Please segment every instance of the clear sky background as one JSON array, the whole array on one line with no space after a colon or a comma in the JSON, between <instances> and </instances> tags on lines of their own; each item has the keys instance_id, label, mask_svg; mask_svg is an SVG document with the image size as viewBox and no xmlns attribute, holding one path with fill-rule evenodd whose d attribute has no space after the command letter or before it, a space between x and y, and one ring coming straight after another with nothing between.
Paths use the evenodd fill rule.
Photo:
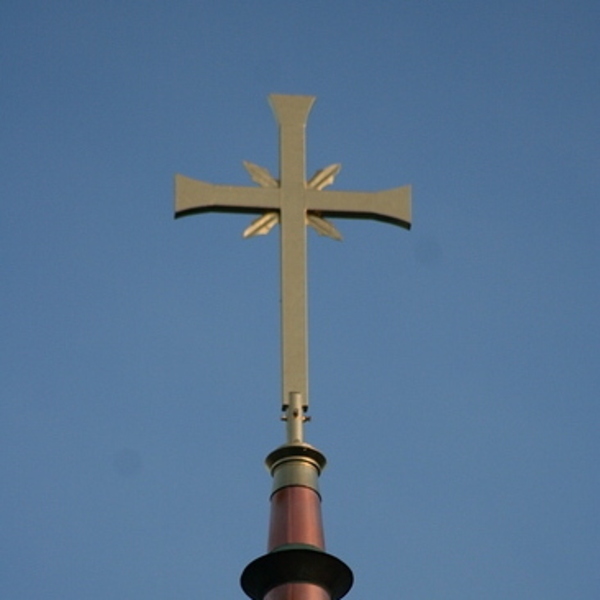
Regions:
<instances>
[{"instance_id":1,"label":"clear sky background","mask_svg":"<svg viewBox=\"0 0 600 600\"><path fill-rule=\"evenodd\" d=\"M330 460L321 480L328 550L349 563L357 580L348 598L398 598L416 600L597 600L600 596L600 366L600 283L600 5L597 1L415 2L297 1L53 2L4 0L0 6L0 304L0 599L5 600L142 600L244 597L237 580L245 565L266 550L270 481L262 459L285 439L280 421L278 232L246 241L240 236L252 216L207 214L173 221L173 177L176 172L214 183L249 185L242 159L278 171L277 129L267 98L270 92L318 96L308 124L308 174L333 162L343 163L334 189L375 190L413 184L413 231L374 222L338 221L343 243L309 234L311 424L307 436Z\"/></svg>"}]
</instances>

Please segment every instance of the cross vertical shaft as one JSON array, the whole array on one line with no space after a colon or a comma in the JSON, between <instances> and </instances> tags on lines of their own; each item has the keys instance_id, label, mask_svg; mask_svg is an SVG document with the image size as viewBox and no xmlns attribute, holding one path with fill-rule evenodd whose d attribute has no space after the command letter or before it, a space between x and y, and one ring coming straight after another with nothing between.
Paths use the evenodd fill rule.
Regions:
<instances>
[{"instance_id":1,"label":"cross vertical shaft","mask_svg":"<svg viewBox=\"0 0 600 600\"><path fill-rule=\"evenodd\" d=\"M309 96L285 96L271 95L270 101L279 125L280 145L280 166L281 282L282 382L282 406L288 406L290 394L299 393L304 406L308 405L307 292L306 273L306 212L304 199L305 185L305 128L309 112L315 99Z\"/></svg>"}]
</instances>

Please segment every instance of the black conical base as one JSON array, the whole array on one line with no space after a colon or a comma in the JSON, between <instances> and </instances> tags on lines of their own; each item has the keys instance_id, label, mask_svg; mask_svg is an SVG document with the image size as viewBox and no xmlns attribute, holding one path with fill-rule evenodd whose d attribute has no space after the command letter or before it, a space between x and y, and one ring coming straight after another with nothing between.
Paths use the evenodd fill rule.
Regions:
<instances>
[{"instance_id":1,"label":"black conical base","mask_svg":"<svg viewBox=\"0 0 600 600\"><path fill-rule=\"evenodd\" d=\"M353 574L349 567L339 559L318 549L309 547L287 547L264 555L250 563L243 572L241 578L241 587L246 594L254 600L262 600L269 591L281 585L288 583L312 583L320 586L328 592L332 600L337 600L343 597L350 589L353 583Z\"/></svg>"}]
</instances>

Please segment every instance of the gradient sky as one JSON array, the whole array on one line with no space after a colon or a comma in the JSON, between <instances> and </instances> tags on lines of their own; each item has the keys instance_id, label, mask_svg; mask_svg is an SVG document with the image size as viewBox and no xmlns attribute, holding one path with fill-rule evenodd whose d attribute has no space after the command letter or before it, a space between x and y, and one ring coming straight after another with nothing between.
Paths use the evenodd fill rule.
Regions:
<instances>
[{"instance_id":1,"label":"gradient sky","mask_svg":"<svg viewBox=\"0 0 600 600\"><path fill-rule=\"evenodd\" d=\"M53 2L4 0L0 5L0 270L0 598L8 600L146 600L244 597L237 580L244 566L266 550L270 481L262 459L285 438L279 419L279 232L245 241L240 237L251 216L206 214L173 221L173 175L177 173L215 183L250 185L242 159L278 171L276 124L266 98L271 93L317 95L307 128L308 174L333 162L343 163L334 188L369 191L413 184L414 227L410 232L378 222L338 221L343 243L309 234L310 358L311 415L306 437L330 459L321 481L328 550L348 563L356 577L349 599L378 598L421 600L597 600L600 596L600 318L600 3L591 0L478 2L239 1Z\"/></svg>"}]
</instances>

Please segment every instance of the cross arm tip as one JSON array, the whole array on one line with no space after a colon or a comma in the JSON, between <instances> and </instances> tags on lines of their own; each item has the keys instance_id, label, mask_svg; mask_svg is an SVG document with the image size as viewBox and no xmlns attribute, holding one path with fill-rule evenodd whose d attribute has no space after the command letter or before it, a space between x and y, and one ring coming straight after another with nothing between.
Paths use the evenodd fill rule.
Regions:
<instances>
[{"instance_id":1,"label":"cross arm tip","mask_svg":"<svg viewBox=\"0 0 600 600\"><path fill-rule=\"evenodd\" d=\"M175 218L181 217L191 214L208 212L241 213L255 214L269 210L279 210L279 193L277 189L269 188L218 185L197 180L181 175L175 175Z\"/></svg>"},{"instance_id":2,"label":"cross arm tip","mask_svg":"<svg viewBox=\"0 0 600 600\"><path fill-rule=\"evenodd\" d=\"M411 185L375 192L318 191L311 191L307 192L309 209L317 212L326 217L354 219L371 219L395 225L410 230L412 221L411 210Z\"/></svg>"}]
</instances>

